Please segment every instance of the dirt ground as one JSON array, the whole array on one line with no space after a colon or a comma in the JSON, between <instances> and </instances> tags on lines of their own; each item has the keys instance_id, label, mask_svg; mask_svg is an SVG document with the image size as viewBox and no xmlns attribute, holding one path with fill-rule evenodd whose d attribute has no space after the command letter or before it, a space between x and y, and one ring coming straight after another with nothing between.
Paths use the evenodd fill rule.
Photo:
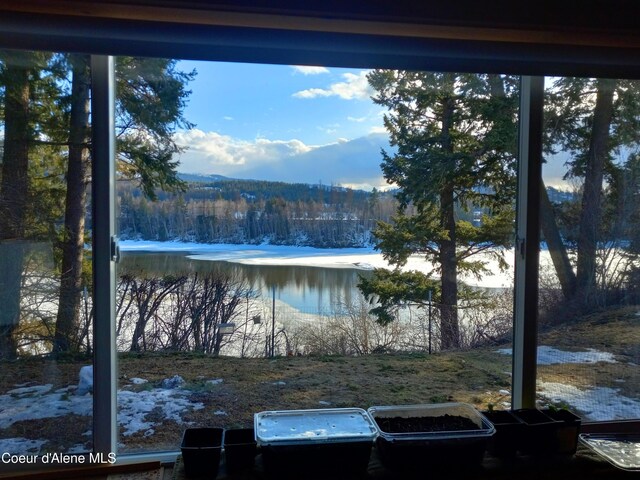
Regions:
<instances>
[{"instance_id":1,"label":"dirt ground","mask_svg":"<svg viewBox=\"0 0 640 480\"><path fill-rule=\"evenodd\" d=\"M252 425L254 413L266 410L278 410L343 407L362 407L455 401L470 403L484 410L490 403L498 406L510 400L511 380L511 357L496 352L497 346L474 350L433 354L385 354L356 357L287 357L272 359L215 358L187 353L123 355L119 358L119 387L134 390L157 388L163 380L177 374L183 377L190 401L203 403L204 408L182 414L183 424L163 418L160 412L151 412L146 419L156 422L153 435L145 436L140 432L122 439L119 451L128 453L144 450L176 450L186 425L236 427ZM591 348L614 354L618 363L541 365L538 369L539 381L566 383L577 386L609 386L632 398L640 398L640 379L636 372L640 358L640 317L635 309L626 309L607 316L595 314L578 323L541 333L539 343L570 351ZM78 384L78 371L88 360L56 361L45 359L27 359L1 364L0 396L26 382L37 385L52 384L54 389ZM6 429L0 429L0 438L54 439L48 447L63 449L75 444L91 426L91 417L68 416L42 420L19 421ZM135 385L129 379L145 378L149 383ZM218 384L207 383L213 379L223 379Z\"/></svg>"}]
</instances>

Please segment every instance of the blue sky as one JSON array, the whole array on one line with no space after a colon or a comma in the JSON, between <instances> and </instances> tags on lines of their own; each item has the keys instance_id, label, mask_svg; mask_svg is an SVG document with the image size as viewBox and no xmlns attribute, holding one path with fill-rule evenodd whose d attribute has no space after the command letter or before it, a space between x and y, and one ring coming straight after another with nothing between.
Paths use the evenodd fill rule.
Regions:
<instances>
[{"instance_id":1,"label":"blue sky","mask_svg":"<svg viewBox=\"0 0 640 480\"><path fill-rule=\"evenodd\" d=\"M230 177L292 182L333 184L366 189L388 187L380 171L381 149L389 150L388 136L383 127L383 108L374 104L370 98L372 92L366 80L367 70L317 67L211 62L180 61L178 67L184 71L197 70L196 79L188 85L191 92L185 112L186 119L196 124L194 130L178 132L176 142L187 149L180 156L180 171L187 173L218 174ZM544 165L543 176L547 184L567 189L564 179L566 155L562 154Z\"/></svg>"},{"instance_id":2,"label":"blue sky","mask_svg":"<svg viewBox=\"0 0 640 480\"><path fill-rule=\"evenodd\" d=\"M177 66L184 71L197 70L197 76L189 86L191 92L185 112L186 118L197 125L192 131L177 133L178 144L189 148L180 157L180 171L192 173L219 174L240 178L256 178L274 180L347 184L364 188L384 185L380 171L380 147L385 146L386 136L382 123L383 109L370 100L371 91L366 80L367 70L209 62L181 61ZM332 157L319 166L319 152L324 151Z\"/></svg>"}]
</instances>

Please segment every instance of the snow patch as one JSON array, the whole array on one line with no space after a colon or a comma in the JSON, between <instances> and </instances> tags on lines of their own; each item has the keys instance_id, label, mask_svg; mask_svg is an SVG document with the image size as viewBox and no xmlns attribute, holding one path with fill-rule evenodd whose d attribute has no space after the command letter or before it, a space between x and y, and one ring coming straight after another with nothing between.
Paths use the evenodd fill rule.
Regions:
<instances>
[{"instance_id":1,"label":"snow patch","mask_svg":"<svg viewBox=\"0 0 640 480\"><path fill-rule=\"evenodd\" d=\"M617 363L613 354L606 352L602 352L595 349L587 349L587 351L577 352L564 351L548 346L539 346L537 353L537 364L541 365L586 363L587 364L602 362L609 363ZM497 349L497 353L508 355L512 354L512 348Z\"/></svg>"},{"instance_id":2,"label":"snow patch","mask_svg":"<svg viewBox=\"0 0 640 480\"><path fill-rule=\"evenodd\" d=\"M68 449L66 453L71 454L78 454L85 453L91 451L91 448L88 448L86 445L82 444L76 444L74 445Z\"/></svg>"},{"instance_id":3,"label":"snow patch","mask_svg":"<svg viewBox=\"0 0 640 480\"><path fill-rule=\"evenodd\" d=\"M88 366L83 366L80 370L79 377L79 381L78 388L75 395L84 395L87 393L93 393L93 365Z\"/></svg>"},{"instance_id":4,"label":"snow patch","mask_svg":"<svg viewBox=\"0 0 640 480\"><path fill-rule=\"evenodd\" d=\"M26 397L37 395L41 395L46 393L50 391L53 386L52 384L47 384L45 385L36 385L27 387L23 387L14 389L8 391L7 394L15 396Z\"/></svg>"},{"instance_id":5,"label":"snow patch","mask_svg":"<svg viewBox=\"0 0 640 480\"><path fill-rule=\"evenodd\" d=\"M148 414L155 410L159 412L165 420L172 420L179 424L183 423L180 414L189 409L197 410L205 407L202 403L193 403L188 398L188 392L163 388L139 392L119 391L118 396L119 411L118 416L119 424L124 427L123 435L130 436L143 430L145 436L152 435L154 423L146 418Z\"/></svg>"},{"instance_id":6,"label":"snow patch","mask_svg":"<svg viewBox=\"0 0 640 480\"><path fill-rule=\"evenodd\" d=\"M84 416L88 416L92 414L93 404L93 400L91 396L69 396L65 399L59 392L47 393L51 389L52 385L43 385L41 391L46 392L37 396L24 395L17 398L10 394L0 395L0 428L7 428L17 422L31 420L36 420L63 416L73 414Z\"/></svg>"},{"instance_id":7,"label":"snow patch","mask_svg":"<svg viewBox=\"0 0 640 480\"><path fill-rule=\"evenodd\" d=\"M19 437L17 438L0 438L0 452L5 453L5 452L14 455L39 454L42 446L48 441L44 440L33 440Z\"/></svg>"},{"instance_id":8,"label":"snow patch","mask_svg":"<svg viewBox=\"0 0 640 480\"><path fill-rule=\"evenodd\" d=\"M161 388L166 389L174 389L179 388L185 384L186 383L184 379L179 375L174 375L173 377L162 380L161 384Z\"/></svg>"},{"instance_id":9,"label":"snow patch","mask_svg":"<svg viewBox=\"0 0 640 480\"><path fill-rule=\"evenodd\" d=\"M553 403L565 403L583 413L583 419L594 421L600 421L635 418L640 415L640 401L619 394L619 389L604 387L587 388L583 390L571 385L552 382L538 382L538 393Z\"/></svg>"},{"instance_id":10,"label":"snow patch","mask_svg":"<svg viewBox=\"0 0 640 480\"><path fill-rule=\"evenodd\" d=\"M602 352L595 349L587 349L587 351L579 352L571 352L559 350L548 346L540 346L538 349L538 364L543 365L547 365L565 363L584 363L588 364L601 362L610 363L616 363L616 361L613 354L606 352Z\"/></svg>"},{"instance_id":11,"label":"snow patch","mask_svg":"<svg viewBox=\"0 0 640 480\"><path fill-rule=\"evenodd\" d=\"M135 385L140 385L148 383L148 380L142 378L134 377L129 379L130 382Z\"/></svg>"},{"instance_id":12,"label":"snow patch","mask_svg":"<svg viewBox=\"0 0 640 480\"><path fill-rule=\"evenodd\" d=\"M91 416L93 412L93 397L89 395L67 395L56 392L48 393L51 389L51 385L38 386L17 392L0 395L0 429L5 429L19 421L37 420L64 416L72 414L82 416ZM134 392L120 389L118 393L119 423L124 429L124 435L131 435L140 431L149 432L155 424L145 417L154 410L160 413L163 419L172 420L182 425L181 414L189 410L198 410L204 408L203 404L199 402L194 403L189 400L189 392L180 389L157 388L148 391ZM32 396L36 391L39 396Z\"/></svg>"},{"instance_id":13,"label":"snow patch","mask_svg":"<svg viewBox=\"0 0 640 480\"><path fill-rule=\"evenodd\" d=\"M212 380L207 380L206 383L212 385L218 385L222 383L223 383L223 379L210 379Z\"/></svg>"}]
</instances>

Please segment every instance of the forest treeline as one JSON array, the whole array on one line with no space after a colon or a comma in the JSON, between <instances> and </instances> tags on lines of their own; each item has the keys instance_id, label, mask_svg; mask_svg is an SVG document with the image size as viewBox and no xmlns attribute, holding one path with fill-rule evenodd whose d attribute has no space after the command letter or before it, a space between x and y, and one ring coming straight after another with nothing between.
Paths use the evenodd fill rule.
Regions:
<instances>
[{"instance_id":1,"label":"forest treeline","mask_svg":"<svg viewBox=\"0 0 640 480\"><path fill-rule=\"evenodd\" d=\"M134 183L123 181L118 184L120 238L163 241L170 240L194 241L204 243L264 243L336 248L369 246L372 242L371 233L378 220L389 221L398 206L392 193L375 190L370 192L335 186L230 179L206 183L189 183L186 192L174 194L159 193L157 201L150 203Z\"/></svg>"},{"instance_id":2,"label":"forest treeline","mask_svg":"<svg viewBox=\"0 0 640 480\"><path fill-rule=\"evenodd\" d=\"M186 191L181 193L157 192L157 201L149 201L135 183L123 180L118 183L119 217L119 230L121 239L163 241L172 240L214 243L258 244L263 243L331 248L364 247L373 245L372 233L378 221L389 222L398 207L393 190L381 191L375 189L371 191L358 190L332 185L293 183L221 178L214 181L193 181L194 175L187 175L185 179L189 181ZM556 206L576 202L576 194L547 187L547 192L551 202ZM456 215L461 219L478 223L483 209L463 209L458 207Z\"/></svg>"}]
</instances>

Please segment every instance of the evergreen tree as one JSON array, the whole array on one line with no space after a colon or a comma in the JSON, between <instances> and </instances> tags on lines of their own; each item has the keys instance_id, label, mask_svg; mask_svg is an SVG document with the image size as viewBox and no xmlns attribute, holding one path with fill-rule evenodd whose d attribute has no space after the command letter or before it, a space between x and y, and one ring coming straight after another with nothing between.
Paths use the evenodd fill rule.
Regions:
<instances>
[{"instance_id":1,"label":"evergreen tree","mask_svg":"<svg viewBox=\"0 0 640 480\"><path fill-rule=\"evenodd\" d=\"M36 223L35 218L42 218L42 213L33 207L35 203L45 204L49 199L38 195L32 181L31 173L38 153L43 153L40 159L49 157L43 151L36 151L36 142L40 137L48 118L55 116L56 110L50 100L55 96L57 88L49 67L51 54L35 52L18 52L2 51L0 55L0 86L2 94L2 123L4 127L0 189L0 358L13 358L18 354L14 333L20 319L20 299L23 267L29 241L40 239L43 229L34 228Z\"/></svg>"},{"instance_id":2,"label":"evergreen tree","mask_svg":"<svg viewBox=\"0 0 640 480\"><path fill-rule=\"evenodd\" d=\"M638 145L640 141L640 82L628 80L598 79L564 77L556 80L548 92L547 123L552 126L547 133L547 150L551 152L559 146L571 155L567 177L582 179L583 184L576 239L577 255L577 268L575 286L571 294L577 294L581 302L588 304L593 302L597 284L598 249L605 237L608 223L604 217L606 201L605 184L615 185L615 176L619 169L613 162L614 156L624 146Z\"/></svg>"},{"instance_id":3,"label":"evergreen tree","mask_svg":"<svg viewBox=\"0 0 640 480\"><path fill-rule=\"evenodd\" d=\"M83 275L85 232L85 220L90 170L90 119L89 115L90 85L89 57L85 55L60 55L20 52L3 54L0 73L1 84L4 92L2 106L5 136L0 194L0 238L5 248L18 246L18 242L38 232L46 232L54 245L60 247L60 294L53 349L58 352L75 349L81 291L87 280ZM156 189L179 190L185 186L177 176L175 154L180 151L171 136L177 127L189 128L191 124L184 119L183 112L187 95L186 85L196 73L179 73L174 60L119 57L117 63L117 131L118 165L121 176L135 180L148 198L156 199ZM2 255L2 261L7 263L2 287L3 303L0 337L0 357L16 356L12 336L20 314L20 284L22 272L21 255ZM30 174L29 156L34 157L37 151L39 160L49 159L52 163L45 167L51 180L65 176L67 182L60 191L64 206L64 224L60 230L59 220L41 212L32 212L34 218L49 218L49 228L43 228L32 220L33 233L24 227L35 205L54 207L50 200L33 195L35 186L41 191L47 191L43 181ZM45 148L58 149L57 155L41 154ZM60 173L53 170L62 164L66 165ZM35 95L45 88L48 94Z\"/></svg>"},{"instance_id":4,"label":"evergreen tree","mask_svg":"<svg viewBox=\"0 0 640 480\"><path fill-rule=\"evenodd\" d=\"M117 88L117 135L118 167L123 177L137 180L146 196L152 199L156 199L156 189L177 190L184 188L184 184L178 179L176 169L178 162L172 158L179 150L171 135L177 127L191 127L182 114L188 93L184 85L195 75L180 72L175 69L175 60L141 58L135 57L118 57L116 68ZM75 348L73 337L78 322L84 249L84 216L87 206L88 173L90 169L89 157L89 105L90 91L89 56L71 55L69 59L72 72L72 88L69 106L69 158L67 176L67 200L66 204L60 293L54 347L54 351L60 352Z\"/></svg>"},{"instance_id":5,"label":"evergreen tree","mask_svg":"<svg viewBox=\"0 0 640 480\"><path fill-rule=\"evenodd\" d=\"M387 182L397 188L398 209L392 223L379 223L376 231L377 245L389 262L397 268L395 272L376 271L372 279L361 280L361 289L367 296L384 299L375 311L382 323L393 319L391 309L401 301L425 301L423 284L435 282L431 275L439 276L436 301L440 304L441 332L441 349L454 348L459 345L458 305L459 301L459 273L471 273L479 276L488 273L484 262L473 258L478 252L491 252L504 266L504 259L495 246L506 246L512 241L515 188L515 155L518 88L516 78L510 76L375 70L367 78L375 91L374 102L389 109L383 121L390 136L390 144L398 149L393 155L383 151L382 169ZM416 272L402 273L398 270L412 254L420 254L435 265L434 272L420 281ZM457 217L457 208L483 207L488 213L479 227Z\"/></svg>"},{"instance_id":6,"label":"evergreen tree","mask_svg":"<svg viewBox=\"0 0 640 480\"><path fill-rule=\"evenodd\" d=\"M90 157L89 153L90 135L90 93L91 83L89 65L89 57L85 55L70 55L68 59L71 72L71 89L68 105L69 119L62 135L68 142L67 178L63 234L61 242L62 255L59 299L53 348L55 352L67 351L78 346L74 344L74 338L79 320L81 293L83 286L83 269L85 234L85 217L87 205L87 191L90 175Z\"/></svg>"}]
</instances>

